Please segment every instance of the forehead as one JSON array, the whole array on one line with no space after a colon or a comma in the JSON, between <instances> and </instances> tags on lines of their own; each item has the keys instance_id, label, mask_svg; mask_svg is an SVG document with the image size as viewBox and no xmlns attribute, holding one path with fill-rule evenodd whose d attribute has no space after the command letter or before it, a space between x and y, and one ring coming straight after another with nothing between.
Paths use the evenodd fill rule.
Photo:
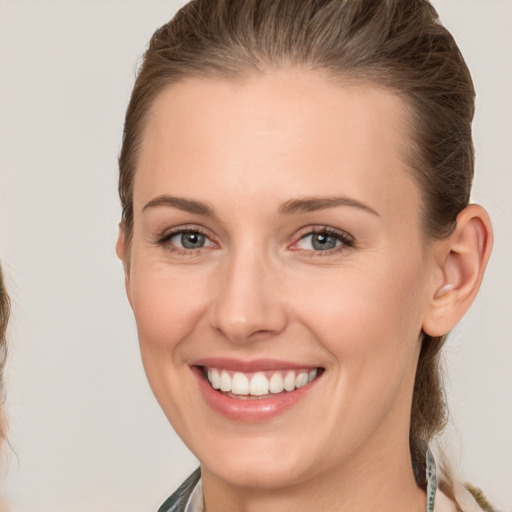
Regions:
<instances>
[{"instance_id":1,"label":"forehead","mask_svg":"<svg viewBox=\"0 0 512 512\"><path fill-rule=\"evenodd\" d=\"M239 197L241 193L257 197L261 195L281 197L284 201L295 195L326 195L338 193L368 200L387 198L380 207L386 208L402 195L406 198L417 193L404 157L407 146L407 114L404 100L389 91L368 85L340 84L322 74L297 70L280 70L239 80L191 78L167 88L155 99L145 130L135 182L134 205L163 193L196 196L202 190L222 190L228 198Z\"/></svg>"}]
</instances>

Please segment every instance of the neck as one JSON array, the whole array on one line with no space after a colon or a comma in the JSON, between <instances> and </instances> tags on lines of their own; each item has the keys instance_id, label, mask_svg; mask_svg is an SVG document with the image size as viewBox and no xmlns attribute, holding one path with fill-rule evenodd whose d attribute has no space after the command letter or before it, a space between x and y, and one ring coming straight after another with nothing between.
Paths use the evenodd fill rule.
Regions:
<instances>
[{"instance_id":1,"label":"neck","mask_svg":"<svg viewBox=\"0 0 512 512\"><path fill-rule=\"evenodd\" d=\"M414 477L408 442L401 445L390 442L388 436L388 442L384 444L379 440L367 447L364 453L356 453L344 461L343 465L331 468L327 471L283 488L275 489L234 486L212 474L206 467L202 468L203 487L207 512L310 512L314 511L331 512L375 512L424 512L426 507L425 492L417 487Z\"/></svg>"}]
</instances>

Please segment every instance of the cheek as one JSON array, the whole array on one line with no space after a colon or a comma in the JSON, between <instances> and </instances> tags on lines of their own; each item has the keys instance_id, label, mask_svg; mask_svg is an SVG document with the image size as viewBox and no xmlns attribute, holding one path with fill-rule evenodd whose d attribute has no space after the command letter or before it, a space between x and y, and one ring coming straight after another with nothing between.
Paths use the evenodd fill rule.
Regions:
<instances>
[{"instance_id":1,"label":"cheek","mask_svg":"<svg viewBox=\"0 0 512 512\"><path fill-rule=\"evenodd\" d=\"M131 281L132 301L142 351L166 352L177 347L187 334L192 331L202 315L205 292L204 281L197 276L193 277L184 272L170 272L166 265L155 265L142 263L134 269Z\"/></svg>"},{"instance_id":2,"label":"cheek","mask_svg":"<svg viewBox=\"0 0 512 512\"><path fill-rule=\"evenodd\" d=\"M314 280L299 281L297 285L297 295L304 299L302 303L302 320L330 352L336 355L335 360L339 361L350 355L365 361L370 353L375 358L380 355L392 359L396 353L414 349L421 329L421 294L419 290L422 284L417 282L422 259L413 256L406 261L399 261L392 258L381 258L375 265L363 264L317 273Z\"/></svg>"},{"instance_id":3,"label":"cheek","mask_svg":"<svg viewBox=\"0 0 512 512\"><path fill-rule=\"evenodd\" d=\"M332 395L338 398L331 404L325 421L332 423L330 430L347 439L355 446L360 438L370 434L390 411L394 409L393 418L400 418L399 425L407 425L409 414L409 403L412 392L419 348L418 337L421 328L420 295L410 291L416 287L417 269L413 264L399 265L392 261L385 265L377 265L378 271L372 271L369 265L335 270L330 276L317 276L313 286L305 281L301 283L303 302L301 321L331 355ZM331 443L337 443L336 436Z\"/></svg>"},{"instance_id":4,"label":"cheek","mask_svg":"<svg viewBox=\"0 0 512 512\"><path fill-rule=\"evenodd\" d=\"M149 383L157 400L178 433L184 438L186 431L184 417L188 414L194 414L193 408L187 406L189 413L184 414L184 404L194 403L194 396L190 394L190 388L183 385L190 377L185 356L187 340L194 331L204 314L206 288L204 279L197 275L193 278L186 270L182 271L171 270L168 265L140 259L134 263L130 281L133 308L137 325L139 342L143 366ZM171 392L180 389L179 393Z\"/></svg>"}]
</instances>

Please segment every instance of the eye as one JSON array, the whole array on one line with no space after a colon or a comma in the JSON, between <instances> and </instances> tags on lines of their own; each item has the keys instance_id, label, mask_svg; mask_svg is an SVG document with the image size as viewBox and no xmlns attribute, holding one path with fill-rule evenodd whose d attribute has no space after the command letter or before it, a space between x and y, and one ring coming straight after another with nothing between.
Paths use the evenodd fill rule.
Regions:
<instances>
[{"instance_id":1,"label":"eye","mask_svg":"<svg viewBox=\"0 0 512 512\"><path fill-rule=\"evenodd\" d=\"M158 240L158 244L163 246L172 251L196 251L204 248L216 246L207 235L196 229L181 229L166 234Z\"/></svg>"},{"instance_id":2,"label":"eye","mask_svg":"<svg viewBox=\"0 0 512 512\"><path fill-rule=\"evenodd\" d=\"M294 244L293 249L318 252L325 252L341 250L345 247L353 247L353 239L346 234L326 229L322 229L316 231L310 232L304 235Z\"/></svg>"},{"instance_id":3,"label":"eye","mask_svg":"<svg viewBox=\"0 0 512 512\"><path fill-rule=\"evenodd\" d=\"M297 243L297 248L300 249L306 250L325 251L334 249L339 246L340 246L342 242L339 239L332 235L324 232L325 233L313 233L303 236Z\"/></svg>"},{"instance_id":4,"label":"eye","mask_svg":"<svg viewBox=\"0 0 512 512\"><path fill-rule=\"evenodd\" d=\"M178 233L174 235L169 238L169 242L173 245L177 247L188 249L196 249L201 248L208 244L209 241L205 235L199 232L189 231L183 231L185 232Z\"/></svg>"}]
</instances>

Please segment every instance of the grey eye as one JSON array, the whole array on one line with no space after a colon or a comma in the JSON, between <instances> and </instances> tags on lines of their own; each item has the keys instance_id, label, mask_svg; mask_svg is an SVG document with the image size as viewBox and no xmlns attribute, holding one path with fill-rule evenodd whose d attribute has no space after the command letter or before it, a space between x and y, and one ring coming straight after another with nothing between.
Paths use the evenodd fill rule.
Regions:
<instances>
[{"instance_id":1,"label":"grey eye","mask_svg":"<svg viewBox=\"0 0 512 512\"><path fill-rule=\"evenodd\" d=\"M170 241L173 245L177 247L181 247L185 249L198 249L204 247L208 244L208 240L206 236L198 232L192 231L184 232L178 233L171 237Z\"/></svg>"},{"instance_id":2,"label":"grey eye","mask_svg":"<svg viewBox=\"0 0 512 512\"><path fill-rule=\"evenodd\" d=\"M341 245L342 241L338 237L328 233L318 232L320 233L311 233L302 237L297 244L298 248L308 250L321 251L325 251L333 249Z\"/></svg>"},{"instance_id":3,"label":"grey eye","mask_svg":"<svg viewBox=\"0 0 512 512\"><path fill-rule=\"evenodd\" d=\"M316 233L312 235L312 241L311 239L312 246L315 250L319 250L319 251L332 249L336 247L339 242L334 236L329 235L321 233Z\"/></svg>"},{"instance_id":4,"label":"grey eye","mask_svg":"<svg viewBox=\"0 0 512 512\"><path fill-rule=\"evenodd\" d=\"M199 248L204 246L205 242L205 236L199 233L195 233L183 233L181 236L181 242L184 248L191 249Z\"/></svg>"}]
</instances>

